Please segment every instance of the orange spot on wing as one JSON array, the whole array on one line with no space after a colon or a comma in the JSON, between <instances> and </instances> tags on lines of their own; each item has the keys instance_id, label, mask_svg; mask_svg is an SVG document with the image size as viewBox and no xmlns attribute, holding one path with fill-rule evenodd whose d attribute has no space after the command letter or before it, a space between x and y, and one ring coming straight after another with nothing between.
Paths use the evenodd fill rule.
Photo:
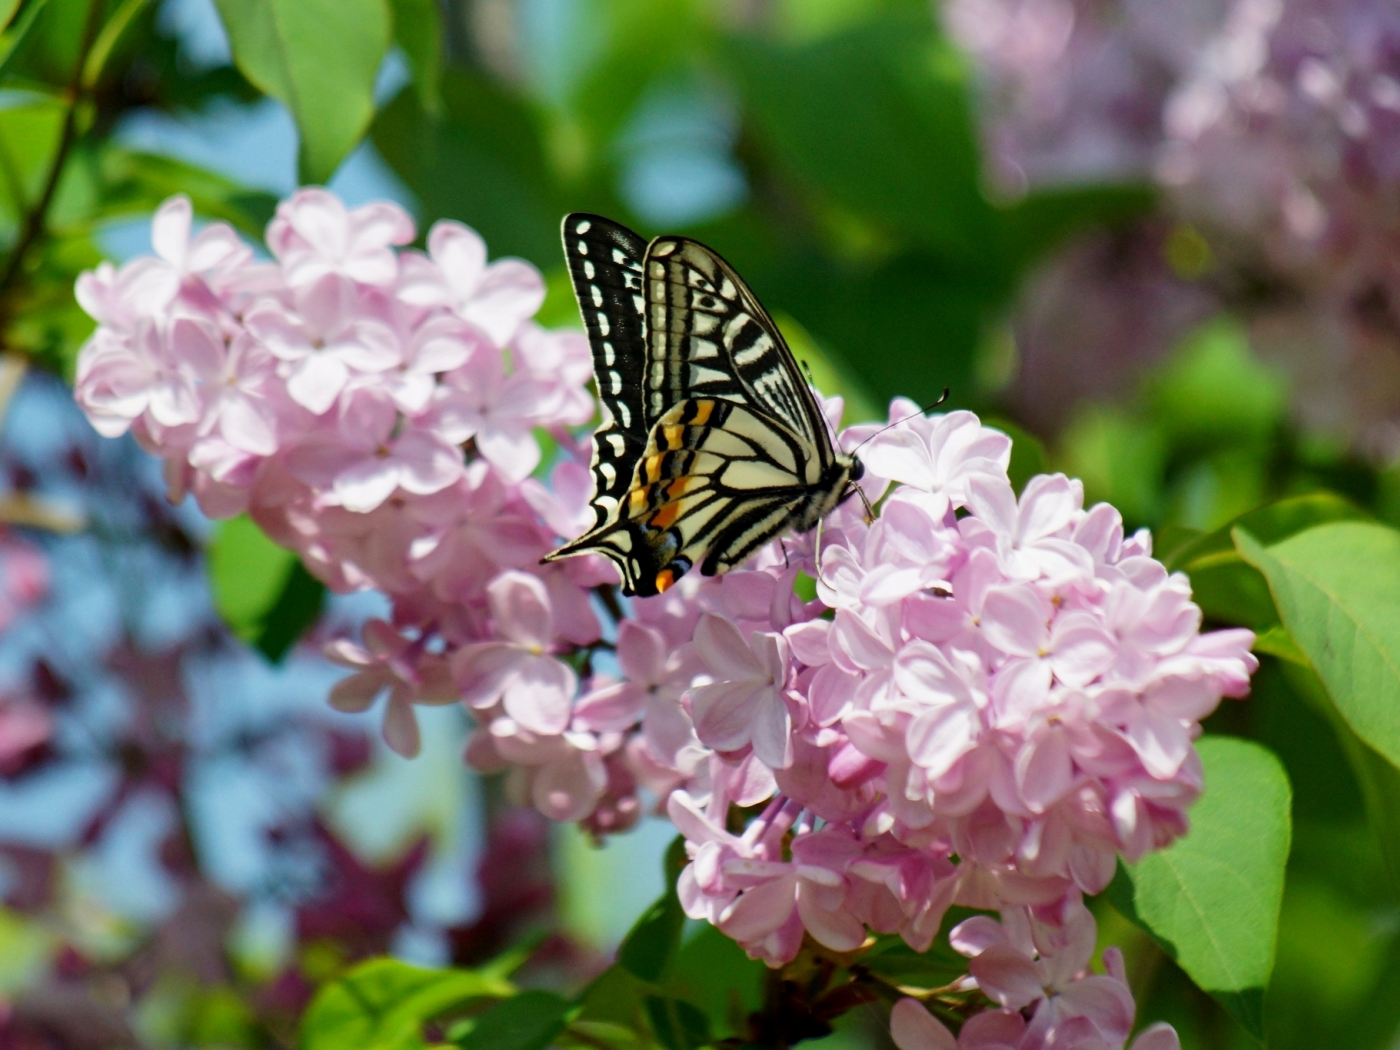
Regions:
<instances>
[{"instance_id":1,"label":"orange spot on wing","mask_svg":"<svg viewBox=\"0 0 1400 1050\"><path fill-rule=\"evenodd\" d=\"M661 454L657 454L647 458L644 465L646 476L648 481L653 483L659 481L662 458Z\"/></svg>"},{"instance_id":2,"label":"orange spot on wing","mask_svg":"<svg viewBox=\"0 0 1400 1050\"><path fill-rule=\"evenodd\" d=\"M628 497L630 510L634 516L643 512L646 508L648 504L649 494L649 488L644 486L631 490Z\"/></svg>"},{"instance_id":3,"label":"orange spot on wing","mask_svg":"<svg viewBox=\"0 0 1400 1050\"><path fill-rule=\"evenodd\" d=\"M685 427L677 425L663 427L663 435L667 448L673 450L677 450L683 447Z\"/></svg>"},{"instance_id":4,"label":"orange spot on wing","mask_svg":"<svg viewBox=\"0 0 1400 1050\"><path fill-rule=\"evenodd\" d=\"M688 492L694 479L689 476L683 476L672 481L666 488L666 494L669 500L675 500L680 498Z\"/></svg>"},{"instance_id":5,"label":"orange spot on wing","mask_svg":"<svg viewBox=\"0 0 1400 1050\"><path fill-rule=\"evenodd\" d=\"M675 573L670 569L665 569L657 574L655 582L658 592L664 592L674 584L675 580Z\"/></svg>"},{"instance_id":6,"label":"orange spot on wing","mask_svg":"<svg viewBox=\"0 0 1400 1050\"><path fill-rule=\"evenodd\" d=\"M648 524L653 528L663 530L669 528L680 514L681 506L680 502L670 502L663 506L653 515Z\"/></svg>"},{"instance_id":7,"label":"orange spot on wing","mask_svg":"<svg viewBox=\"0 0 1400 1050\"><path fill-rule=\"evenodd\" d=\"M713 411L715 404L714 400L704 400L697 402L695 415L691 423L696 426L702 426L706 425Z\"/></svg>"}]
</instances>

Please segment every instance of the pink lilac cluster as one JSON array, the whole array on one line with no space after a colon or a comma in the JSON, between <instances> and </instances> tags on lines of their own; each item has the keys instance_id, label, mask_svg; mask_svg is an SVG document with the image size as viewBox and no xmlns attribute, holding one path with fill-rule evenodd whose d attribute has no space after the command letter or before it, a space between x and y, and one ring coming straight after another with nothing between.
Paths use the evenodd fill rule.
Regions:
<instances>
[{"instance_id":1,"label":"pink lilac cluster","mask_svg":"<svg viewBox=\"0 0 1400 1050\"><path fill-rule=\"evenodd\" d=\"M214 519L246 513L334 591L377 589L392 599L392 615L365 625L362 641L337 640L328 655L356 672L335 687L331 703L345 711L364 710L387 692L384 737L396 751L413 755L420 745L413 705L456 703L464 689L452 676L467 661L493 659L471 647L495 643L493 672L513 679L489 702L474 692L479 707L517 712L519 694L529 693L542 708L566 709L574 693L574 671L553 655L597 642L602 634L588 591L609 578L604 565L584 559L551 568L538 564L561 532L576 532L588 493L573 431L594 415L587 343L576 331L546 331L531 320L546 295L541 274L519 259L489 262L482 238L458 222L438 222L428 234L426 252L405 248L417 235L409 214L389 202L349 209L327 190L309 187L281 203L266 232L267 260L222 222L194 231L190 201L176 196L161 206L151 227L155 255L86 273L77 282L77 300L100 323L78 358L75 393L95 428L108 437L128 432L163 461L172 500L189 492ZM551 434L576 457L563 456L551 490L530 477L542 461L542 434ZM536 734L557 731L557 713L518 720Z\"/></svg>"},{"instance_id":2,"label":"pink lilac cluster","mask_svg":"<svg viewBox=\"0 0 1400 1050\"><path fill-rule=\"evenodd\" d=\"M1371 0L1235 0L1221 28L1171 93L1164 110L1164 140L1155 168L1178 213L1205 231L1220 262L1231 272L1260 275L1286 290L1257 312L1256 339L1266 352L1284 364L1310 393L1298 406L1309 423L1355 439L1388 458L1400 452L1392 406L1400 377L1395 361L1400 339L1400 139L1400 7Z\"/></svg>"},{"instance_id":3,"label":"pink lilac cluster","mask_svg":"<svg viewBox=\"0 0 1400 1050\"><path fill-rule=\"evenodd\" d=\"M1123 1048L1134 1025L1135 1004L1127 983L1122 954L1114 947L1103 951L1106 974L1093 974L1088 967L1096 946L1096 922L1077 895L1048 906L1003 909L1001 920L977 915L958 924L948 934L952 947L971 961L965 985L975 987L997 1005L968 1019L956 1037L919 1000L904 997L891 1010L891 1036L899 1050L1093 1050ZM1180 1050L1179 1038L1171 1026L1160 1022L1146 1028L1132 1041L1131 1050Z\"/></svg>"},{"instance_id":4,"label":"pink lilac cluster","mask_svg":"<svg viewBox=\"0 0 1400 1050\"><path fill-rule=\"evenodd\" d=\"M993 180L1008 196L1056 183L1126 178L1154 182L1164 190L1158 222L1095 241L1059 257L1029 286L1014 327L1024 367L1016 397L1040 426L1060 425L1052 406L1126 391L1143 366L1162 354L1206 313L1231 305L1251 320L1255 347L1309 392L1296 407L1305 424L1356 442L1385 461L1400 455L1400 432L1392 411L1400 384L1400 271L1394 263L1400 244L1400 8L1385 0L1213 0L950 0L939 8L948 33L973 59ZM1165 233L1163 226L1188 225L1205 238L1210 256L1171 266ZM1096 367L1065 367L1087 355Z\"/></svg>"},{"instance_id":5,"label":"pink lilac cluster","mask_svg":"<svg viewBox=\"0 0 1400 1050\"><path fill-rule=\"evenodd\" d=\"M1007 474L1011 441L967 411L925 416L904 399L890 405L890 427L852 426L837 435L867 466L863 489L880 514L867 521L860 500L847 500L811 535L775 539L744 567L714 579L691 572L660 597L623 601L611 566L592 556L542 566L541 555L591 525L589 445L574 429L592 419L587 349L580 336L541 331L528 320L543 295L537 274L521 263L486 264L481 240L460 225L435 226L427 254L392 250L414 233L404 213L384 204L348 211L323 191L305 190L283 204L267 235L274 262L259 264L225 227L211 226L191 241L188 203L169 203L155 220L158 256L84 276L79 295L102 323L80 360L77 397L104 434L127 430L167 461L173 493L191 490L210 514L246 511L334 589L377 588L392 598L392 616L328 650L353 672L333 689L333 705L363 711L385 694L385 739L405 755L418 748L414 704L464 703L476 723L465 756L477 769L506 771L512 788L546 815L601 834L626 829L650 803L684 834L690 859L678 887L687 914L708 920L772 967L794 959L806 937L834 952L857 950L873 930L927 950L951 905L1001 911L1007 944L1056 991L1025 999L1026 979L972 974L969 985L1029 1023L1009 1044L1120 1047L1131 1025L1131 1001L1077 993L1120 978L1087 976L1081 895L1104 889L1120 855L1132 861L1180 836L1203 783L1193 739L1222 696L1244 696L1255 664L1250 631L1204 633L1186 580L1153 560L1145 531L1129 537L1112 506L1083 507L1082 485L1061 475L1034 477L1018 496ZM541 463L536 429L550 432L559 450L547 485L531 475ZM992 944L987 928L971 925L964 942ZM834 430L843 405L825 403Z\"/></svg>"}]
</instances>

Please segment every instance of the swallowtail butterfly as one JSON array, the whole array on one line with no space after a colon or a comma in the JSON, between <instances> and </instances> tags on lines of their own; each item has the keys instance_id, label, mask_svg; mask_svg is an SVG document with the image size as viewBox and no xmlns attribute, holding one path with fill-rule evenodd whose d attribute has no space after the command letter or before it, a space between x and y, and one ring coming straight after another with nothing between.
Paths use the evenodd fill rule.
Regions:
<instances>
[{"instance_id":1,"label":"swallowtail butterfly","mask_svg":"<svg viewBox=\"0 0 1400 1050\"><path fill-rule=\"evenodd\" d=\"M596 523L586 534L548 555L546 561L587 553L600 553L618 565L625 593L646 596L661 593L698 562L703 575L724 573L783 530L808 531L854 490L865 469L856 457L838 452L820 406L774 322L736 271L713 250L688 238L666 235L648 242L626 227L595 214L573 213L563 220L563 243L573 285L590 341L601 412L592 461Z\"/></svg>"}]
</instances>

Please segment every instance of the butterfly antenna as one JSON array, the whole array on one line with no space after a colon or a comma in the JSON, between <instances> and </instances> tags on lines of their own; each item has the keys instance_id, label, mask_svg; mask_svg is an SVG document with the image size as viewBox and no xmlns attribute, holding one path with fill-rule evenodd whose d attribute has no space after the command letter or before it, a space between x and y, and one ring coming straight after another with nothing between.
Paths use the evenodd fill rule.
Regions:
<instances>
[{"instance_id":1,"label":"butterfly antenna","mask_svg":"<svg viewBox=\"0 0 1400 1050\"><path fill-rule=\"evenodd\" d=\"M949 388L945 387L939 399L917 411L888 424L869 436L858 444L849 454L853 455L865 444L881 434L912 419L926 414L945 402L949 396Z\"/></svg>"}]
</instances>

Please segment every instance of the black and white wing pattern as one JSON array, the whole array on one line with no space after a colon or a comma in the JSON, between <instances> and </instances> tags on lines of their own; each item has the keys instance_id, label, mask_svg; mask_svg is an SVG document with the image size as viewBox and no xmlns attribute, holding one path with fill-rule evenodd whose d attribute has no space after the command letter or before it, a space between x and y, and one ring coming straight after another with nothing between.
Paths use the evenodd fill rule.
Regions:
<instances>
[{"instance_id":1,"label":"black and white wing pattern","mask_svg":"<svg viewBox=\"0 0 1400 1050\"><path fill-rule=\"evenodd\" d=\"M645 447L649 428L645 420L639 395L645 367L645 292L641 283L647 242L628 228L600 216L575 212L565 218L562 229L564 249L573 287L591 346L601 419L594 436L593 460L595 528L614 516L632 481L633 466Z\"/></svg>"},{"instance_id":2,"label":"black and white wing pattern","mask_svg":"<svg viewBox=\"0 0 1400 1050\"><path fill-rule=\"evenodd\" d=\"M645 260L647 364L646 393L647 421L652 424L672 405L687 396L710 396L753 405L776 417L813 447L825 467L835 454L824 415L776 325L740 276L718 253L688 238L659 237L649 245Z\"/></svg>"},{"instance_id":3,"label":"black and white wing pattern","mask_svg":"<svg viewBox=\"0 0 1400 1050\"><path fill-rule=\"evenodd\" d=\"M618 565L625 594L652 595L664 591L696 563L706 576L726 572L784 529L809 530L845 497L863 473L859 460L836 451L821 409L771 318L730 265L707 247L685 238L662 237L647 245L641 261L641 349L629 341L628 372L620 368L621 348L604 349L603 337L618 329L596 277L570 254L574 284L592 341L597 385L613 423L605 415L595 454L595 528L548 556L548 560L584 553L600 553ZM577 219L591 224L582 232L631 232L594 216L570 216L565 223L566 246ZM641 420L641 433L620 426L624 412ZM627 467L625 484L607 471ZM631 292L631 267L620 284ZM580 239L587 260L593 243Z\"/></svg>"}]
</instances>

